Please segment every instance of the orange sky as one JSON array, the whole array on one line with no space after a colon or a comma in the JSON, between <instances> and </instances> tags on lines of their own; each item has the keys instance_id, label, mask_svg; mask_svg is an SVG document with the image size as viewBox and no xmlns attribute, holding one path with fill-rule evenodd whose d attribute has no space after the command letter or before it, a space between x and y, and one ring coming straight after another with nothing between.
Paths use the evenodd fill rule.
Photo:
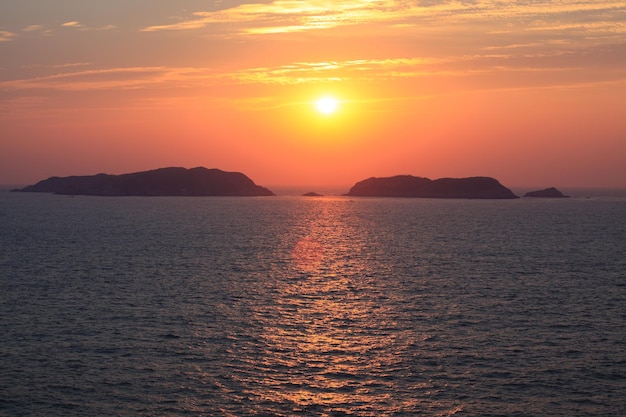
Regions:
<instances>
[{"instance_id":1,"label":"orange sky","mask_svg":"<svg viewBox=\"0 0 626 417\"><path fill-rule=\"evenodd\" d=\"M55 175L119 174L169 166L204 167L243 172L261 186L347 187L367 177L408 174L433 178L483 175L495 177L507 186L626 187L626 4L622 1L408 1L365 0L331 1L206 1L112 0L98 4L75 0L23 0L0 3L0 184L27 184ZM327 94L339 100L338 112L325 116L315 110L314 101Z\"/></svg>"}]
</instances>

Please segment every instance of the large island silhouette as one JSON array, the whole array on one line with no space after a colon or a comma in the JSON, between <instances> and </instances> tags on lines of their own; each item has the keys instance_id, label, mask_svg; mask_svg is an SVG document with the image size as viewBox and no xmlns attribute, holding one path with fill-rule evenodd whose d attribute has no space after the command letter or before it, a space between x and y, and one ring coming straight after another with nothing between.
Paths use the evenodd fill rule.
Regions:
<instances>
[{"instance_id":1,"label":"large island silhouette","mask_svg":"<svg viewBox=\"0 0 626 417\"><path fill-rule=\"evenodd\" d=\"M273 192L266 188L257 185L244 174L237 172L226 172L219 169L210 169L199 167L189 169L178 167L169 167L154 170L118 175L101 174L86 176L52 177L21 189L13 190L23 192L38 192L68 195L119 196L275 196Z\"/></svg>"},{"instance_id":2,"label":"large island silhouette","mask_svg":"<svg viewBox=\"0 0 626 417\"><path fill-rule=\"evenodd\" d=\"M398 176L378 178L374 177L358 182L345 195L349 196L370 197L406 197L429 198L451 198L474 199L512 199L519 198L509 189L500 184L496 179L490 177L444 178L433 180L426 178L409 175L398 175Z\"/></svg>"}]
</instances>

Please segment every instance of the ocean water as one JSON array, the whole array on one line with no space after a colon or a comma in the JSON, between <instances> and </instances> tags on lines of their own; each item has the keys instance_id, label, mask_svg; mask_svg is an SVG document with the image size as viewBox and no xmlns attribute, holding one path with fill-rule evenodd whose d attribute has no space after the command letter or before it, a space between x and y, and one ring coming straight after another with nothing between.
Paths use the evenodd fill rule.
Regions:
<instances>
[{"instance_id":1,"label":"ocean water","mask_svg":"<svg viewBox=\"0 0 626 417\"><path fill-rule=\"evenodd\" d=\"M192 198L74 197L0 192L0 415L28 416L626 416L626 199L620 198L494 201L326 197Z\"/></svg>"}]
</instances>

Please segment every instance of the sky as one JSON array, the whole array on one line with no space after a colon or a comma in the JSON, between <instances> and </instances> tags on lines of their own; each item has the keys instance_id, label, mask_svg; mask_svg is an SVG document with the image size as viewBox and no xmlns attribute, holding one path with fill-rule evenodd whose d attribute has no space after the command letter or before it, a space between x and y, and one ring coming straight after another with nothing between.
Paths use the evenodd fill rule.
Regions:
<instances>
[{"instance_id":1,"label":"sky","mask_svg":"<svg viewBox=\"0 0 626 417\"><path fill-rule=\"evenodd\" d=\"M241 1L159 0L5 0L0 3L0 184L30 184L51 176L119 174L172 166L216 168L243 173L262 186L348 187L365 178L408 174L430 178L491 176L506 186L626 188L626 2L606 0L453 1L435 0L411 1L363 0L329 1L289 0ZM324 96L336 100L337 110L327 115L318 111L315 103Z\"/></svg>"}]
</instances>

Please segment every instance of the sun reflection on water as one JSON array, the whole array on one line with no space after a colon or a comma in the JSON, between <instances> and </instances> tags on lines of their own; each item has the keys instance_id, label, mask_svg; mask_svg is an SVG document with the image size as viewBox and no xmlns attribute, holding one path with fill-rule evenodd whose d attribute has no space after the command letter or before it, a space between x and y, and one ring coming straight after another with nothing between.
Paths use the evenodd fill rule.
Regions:
<instances>
[{"instance_id":1,"label":"sun reflection on water","mask_svg":"<svg viewBox=\"0 0 626 417\"><path fill-rule=\"evenodd\" d=\"M276 273L275 299L271 305L261 307L257 313L263 329L260 337L263 348L262 354L265 370L259 382L261 388L255 394L262 397L263 402L282 405L289 411L317 410L322 415L329 411L350 413L377 410L375 404L388 403L392 390L385 388L387 372L400 366L394 352L399 349L400 337L393 330L396 326L390 318L385 301L389 297L379 281L374 279L378 265L364 255L368 233L343 220L346 202L334 202L317 207L300 232L302 236L292 245L290 265Z\"/></svg>"},{"instance_id":2,"label":"sun reflection on water","mask_svg":"<svg viewBox=\"0 0 626 417\"><path fill-rule=\"evenodd\" d=\"M292 262L297 268L303 271L312 272L319 268L324 259L325 252L324 247L318 240L310 236L306 236L297 242L292 252Z\"/></svg>"}]
</instances>

